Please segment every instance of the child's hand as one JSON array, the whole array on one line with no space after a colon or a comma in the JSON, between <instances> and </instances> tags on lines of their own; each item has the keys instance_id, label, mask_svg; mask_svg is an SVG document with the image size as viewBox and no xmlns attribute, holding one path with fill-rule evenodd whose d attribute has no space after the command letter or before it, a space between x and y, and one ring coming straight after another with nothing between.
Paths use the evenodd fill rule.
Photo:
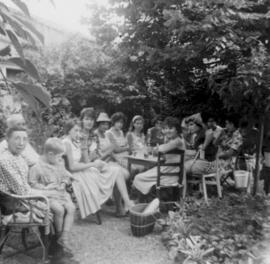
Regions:
<instances>
[{"instance_id":1,"label":"child's hand","mask_svg":"<svg viewBox=\"0 0 270 264\"><path fill-rule=\"evenodd\" d=\"M154 147L153 150L153 155L156 156L158 155L159 149L158 147Z\"/></svg>"}]
</instances>

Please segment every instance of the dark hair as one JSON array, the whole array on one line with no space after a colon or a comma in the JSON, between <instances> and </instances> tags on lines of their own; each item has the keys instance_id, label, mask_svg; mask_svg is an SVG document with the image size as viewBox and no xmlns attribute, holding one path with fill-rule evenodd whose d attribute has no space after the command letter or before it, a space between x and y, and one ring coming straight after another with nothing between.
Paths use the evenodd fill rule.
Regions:
<instances>
[{"instance_id":1,"label":"dark hair","mask_svg":"<svg viewBox=\"0 0 270 264\"><path fill-rule=\"evenodd\" d=\"M158 115L154 117L151 122L152 122L153 126L154 125L159 121L163 122L163 119L161 115Z\"/></svg>"},{"instance_id":2,"label":"dark hair","mask_svg":"<svg viewBox=\"0 0 270 264\"><path fill-rule=\"evenodd\" d=\"M111 122L113 126L116 122L122 121L125 125L126 120L126 116L121 112L118 112L114 113L111 117Z\"/></svg>"},{"instance_id":3,"label":"dark hair","mask_svg":"<svg viewBox=\"0 0 270 264\"><path fill-rule=\"evenodd\" d=\"M175 127L178 133L180 134L182 130L181 131L181 126L180 122L177 118L173 117L167 117L166 119L165 117L164 124L171 128L174 127Z\"/></svg>"},{"instance_id":4,"label":"dark hair","mask_svg":"<svg viewBox=\"0 0 270 264\"><path fill-rule=\"evenodd\" d=\"M239 127L243 129L248 128L249 127L249 123L247 119L245 118L244 118L240 120Z\"/></svg>"},{"instance_id":5,"label":"dark hair","mask_svg":"<svg viewBox=\"0 0 270 264\"><path fill-rule=\"evenodd\" d=\"M27 132L26 128L25 128L21 126L13 126L15 127L11 127L6 130L6 137L9 138L13 135L14 132L21 131Z\"/></svg>"},{"instance_id":6,"label":"dark hair","mask_svg":"<svg viewBox=\"0 0 270 264\"><path fill-rule=\"evenodd\" d=\"M72 128L76 125L81 126L81 123L79 119L78 118L74 118L72 119L68 119L65 123L64 128L64 132L66 136Z\"/></svg>"},{"instance_id":7,"label":"dark hair","mask_svg":"<svg viewBox=\"0 0 270 264\"><path fill-rule=\"evenodd\" d=\"M80 120L84 119L86 117L84 116L90 117L90 118L95 120L96 118L96 113L94 109L95 108L89 107L87 108L83 108L80 113Z\"/></svg>"},{"instance_id":8,"label":"dark hair","mask_svg":"<svg viewBox=\"0 0 270 264\"><path fill-rule=\"evenodd\" d=\"M239 124L239 119L237 115L236 115L230 114L232 115L228 115L225 119L225 121L227 121L233 124L235 128L238 128Z\"/></svg>"},{"instance_id":9,"label":"dark hair","mask_svg":"<svg viewBox=\"0 0 270 264\"><path fill-rule=\"evenodd\" d=\"M197 125L198 127L203 128L203 124L201 120L197 118L190 118L188 119L184 122L188 125L190 124L188 123L193 123Z\"/></svg>"}]
</instances>

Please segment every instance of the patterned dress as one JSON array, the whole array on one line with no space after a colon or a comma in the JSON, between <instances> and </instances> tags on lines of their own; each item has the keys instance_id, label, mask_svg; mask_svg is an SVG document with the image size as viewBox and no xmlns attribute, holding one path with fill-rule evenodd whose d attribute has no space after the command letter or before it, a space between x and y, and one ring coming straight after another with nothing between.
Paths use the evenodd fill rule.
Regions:
<instances>
[{"instance_id":1,"label":"patterned dress","mask_svg":"<svg viewBox=\"0 0 270 264\"><path fill-rule=\"evenodd\" d=\"M101 172L97 169L93 167L87 169L72 173L73 177L77 179L77 181L73 181L72 184L73 190L77 201L81 216L83 218L100 210L102 204L111 197L117 176L119 172L119 169L115 167L105 167ZM69 145L72 151L72 157L75 162L80 162L82 153L81 152L81 147L73 143L69 138L66 138L62 141L66 144Z\"/></svg>"},{"instance_id":2,"label":"patterned dress","mask_svg":"<svg viewBox=\"0 0 270 264\"><path fill-rule=\"evenodd\" d=\"M217 164L217 160L211 162L206 160L200 159L199 159L194 162L193 160L185 163L186 172L189 173L195 174L199 174L212 173L216 171L217 167L221 167L225 169L228 169L233 167L233 161L232 157L228 159L219 159ZM223 131L220 137L219 144L218 142L219 152L222 152L227 151L231 149L235 151L236 152L238 152L242 144L242 137L238 129L233 132L229 132Z\"/></svg>"},{"instance_id":3,"label":"patterned dress","mask_svg":"<svg viewBox=\"0 0 270 264\"><path fill-rule=\"evenodd\" d=\"M39 195L41 194L32 189L28 183L28 175L29 169L28 165L25 160L21 155L13 155L8 149L1 154L0 161L0 191L24 196L25 195ZM39 201L31 201L32 206L33 210L38 211L36 215L35 211L33 217L34 222L40 222L39 218L44 218L48 213L44 203ZM0 196L1 205L8 210L14 207L14 203L4 196L2 197ZM21 202L16 204L16 210L25 212L25 209L29 209L29 206L24 203L25 202ZM17 219L18 222L23 221L29 222L31 217L29 213L25 215L24 219ZM49 233L49 229L47 228L45 233Z\"/></svg>"},{"instance_id":4,"label":"patterned dress","mask_svg":"<svg viewBox=\"0 0 270 264\"><path fill-rule=\"evenodd\" d=\"M28 143L27 144L25 148L21 154L21 155L26 161L29 167L33 166L39 159L39 155L37 153L31 145L32 144ZM0 143L0 156L2 155L1 153L4 153L8 148L7 142L8 141L4 140Z\"/></svg>"},{"instance_id":5,"label":"patterned dress","mask_svg":"<svg viewBox=\"0 0 270 264\"><path fill-rule=\"evenodd\" d=\"M0 190L2 191L19 195L27 195L31 193L31 189L28 183L28 175L29 169L27 164L24 158L20 155L14 155L7 149L1 154L0 159Z\"/></svg>"}]
</instances>

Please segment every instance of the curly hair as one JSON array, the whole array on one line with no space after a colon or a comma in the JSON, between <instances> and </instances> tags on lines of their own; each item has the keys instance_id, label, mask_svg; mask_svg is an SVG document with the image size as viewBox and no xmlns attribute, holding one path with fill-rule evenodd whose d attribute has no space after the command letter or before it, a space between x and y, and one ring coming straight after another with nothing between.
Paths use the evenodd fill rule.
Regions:
<instances>
[{"instance_id":1,"label":"curly hair","mask_svg":"<svg viewBox=\"0 0 270 264\"><path fill-rule=\"evenodd\" d=\"M64 127L64 131L65 135L69 135L68 134L72 128L76 126L77 125L81 127L81 123L79 119L78 118L74 118L72 119L68 119L65 123Z\"/></svg>"},{"instance_id":2,"label":"curly hair","mask_svg":"<svg viewBox=\"0 0 270 264\"><path fill-rule=\"evenodd\" d=\"M161 115L158 115L154 117L151 121L152 125L156 125L156 123L160 121L161 122L163 122L163 119Z\"/></svg>"},{"instance_id":3,"label":"curly hair","mask_svg":"<svg viewBox=\"0 0 270 264\"><path fill-rule=\"evenodd\" d=\"M113 126L116 122L122 121L125 125L126 121L126 116L121 112L118 112L114 113L111 117L111 122Z\"/></svg>"},{"instance_id":4,"label":"curly hair","mask_svg":"<svg viewBox=\"0 0 270 264\"><path fill-rule=\"evenodd\" d=\"M95 120L96 118L96 113L93 107L86 107L88 108L83 108L80 113L80 120L82 120L86 117L88 117Z\"/></svg>"},{"instance_id":5,"label":"curly hair","mask_svg":"<svg viewBox=\"0 0 270 264\"><path fill-rule=\"evenodd\" d=\"M182 132L181 125L180 121L177 118L169 116L170 117L166 117L164 121L164 125L166 125L170 128L175 127L178 133L180 134Z\"/></svg>"}]
</instances>

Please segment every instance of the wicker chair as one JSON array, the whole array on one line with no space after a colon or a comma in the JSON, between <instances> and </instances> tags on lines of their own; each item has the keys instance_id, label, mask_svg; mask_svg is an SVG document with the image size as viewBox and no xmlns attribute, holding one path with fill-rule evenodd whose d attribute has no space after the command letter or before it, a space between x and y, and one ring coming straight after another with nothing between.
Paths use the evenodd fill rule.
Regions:
<instances>
[{"instance_id":1,"label":"wicker chair","mask_svg":"<svg viewBox=\"0 0 270 264\"><path fill-rule=\"evenodd\" d=\"M42 248L42 260L44 264L47 261L49 240L48 238L50 230L49 207L49 203L48 199L44 196L40 195L34 195L24 196L16 195L4 192L0 192L1 202L4 200L8 202L8 209L2 204L0 207L0 256L4 246L9 236L13 229L21 229L22 243L24 247L25 251L31 249L35 248L37 245L30 247L28 247L26 240L26 235L31 228L33 232L37 237ZM45 206L44 211L45 216L41 221L43 222L36 222L34 219L34 211L35 207L34 203L37 203L38 201L43 202ZM17 221L15 214L23 210L29 212L29 221L25 221L22 223ZM3 218L6 214L10 215L12 221L4 223ZM14 253L8 256L9 257L15 254Z\"/></svg>"}]
</instances>

